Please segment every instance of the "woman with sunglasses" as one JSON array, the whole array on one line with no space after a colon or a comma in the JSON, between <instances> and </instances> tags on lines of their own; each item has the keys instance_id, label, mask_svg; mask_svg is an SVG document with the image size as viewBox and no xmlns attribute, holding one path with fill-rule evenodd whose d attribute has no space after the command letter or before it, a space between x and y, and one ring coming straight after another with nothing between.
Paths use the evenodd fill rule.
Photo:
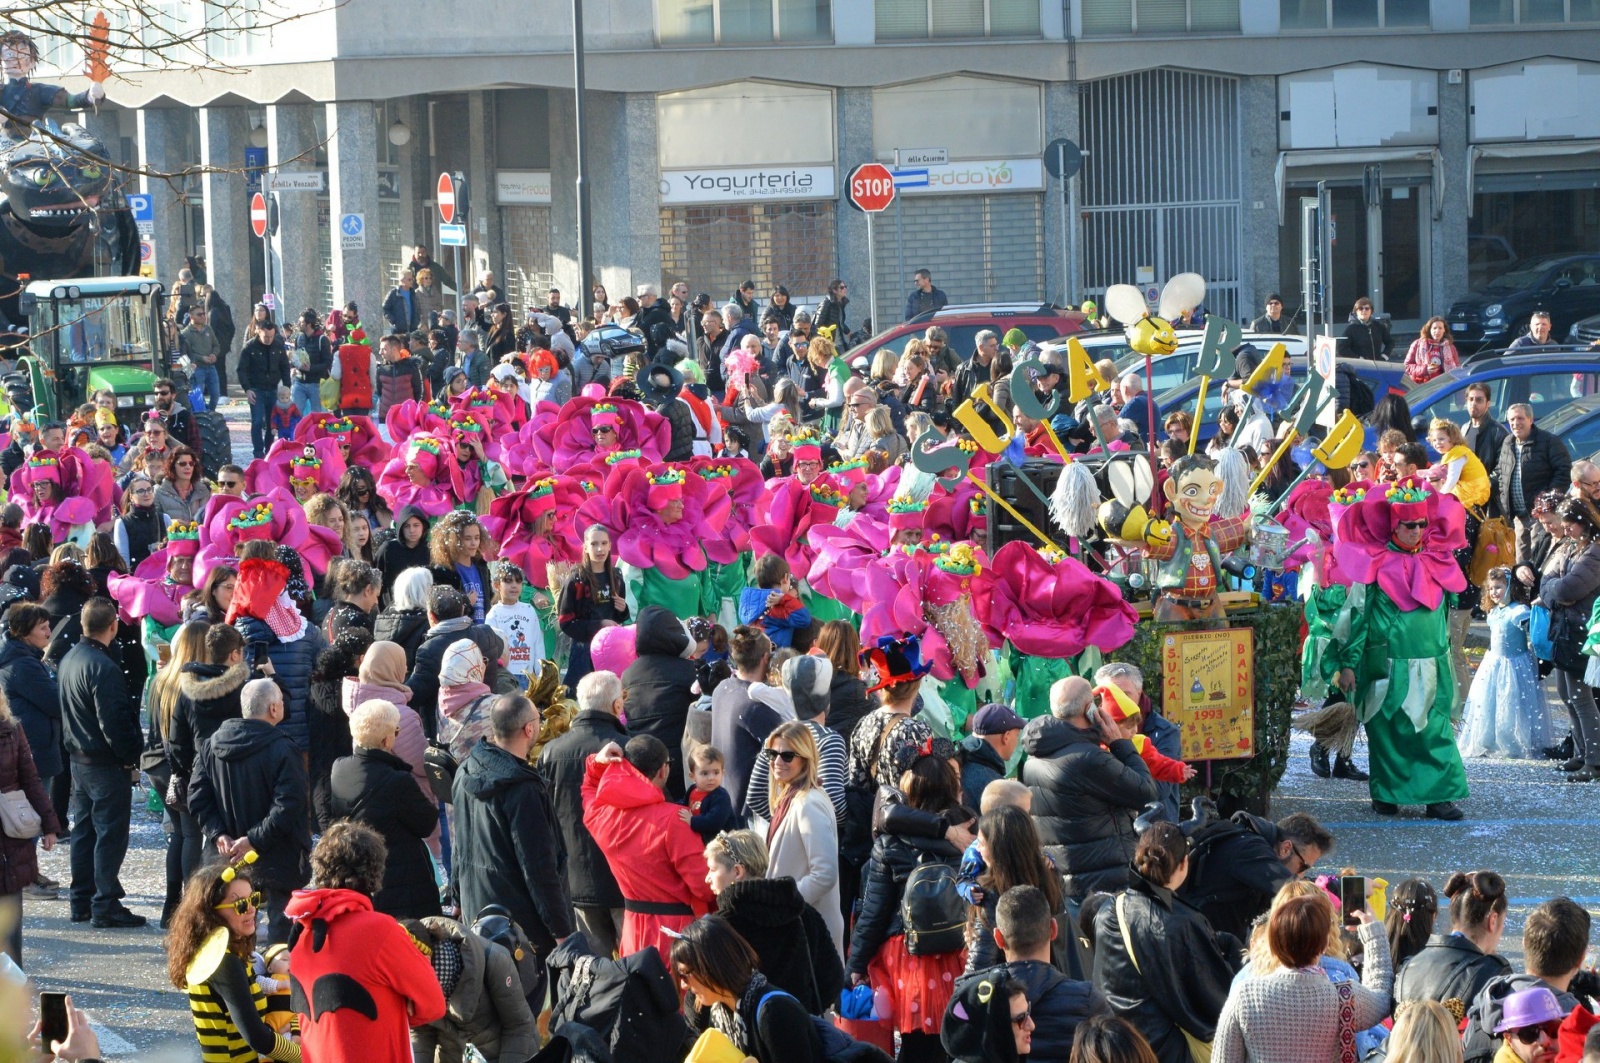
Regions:
<instances>
[{"instance_id":1,"label":"woman with sunglasses","mask_svg":"<svg viewBox=\"0 0 1600 1063\"><path fill-rule=\"evenodd\" d=\"M793 878L805 900L823 917L835 946L842 954L844 928L839 897L839 865L835 806L820 784L818 747L809 723L786 720L767 737L761 754L769 769L766 794L770 819L766 834L769 856L768 878Z\"/></svg>"},{"instance_id":2,"label":"woman with sunglasses","mask_svg":"<svg viewBox=\"0 0 1600 1063\"><path fill-rule=\"evenodd\" d=\"M370 470L357 464L347 468L341 477L335 492L337 499L345 505L351 517L363 517L374 531L389 526L393 519L393 513L378 494L375 478Z\"/></svg>"},{"instance_id":3,"label":"woman with sunglasses","mask_svg":"<svg viewBox=\"0 0 1600 1063\"><path fill-rule=\"evenodd\" d=\"M198 521L203 515L211 495L210 487L203 476L199 457L190 447L180 445L170 450L165 463L163 479L156 491L156 505L162 514L164 522L178 521L185 522Z\"/></svg>"},{"instance_id":4,"label":"woman with sunglasses","mask_svg":"<svg viewBox=\"0 0 1600 1063\"><path fill-rule=\"evenodd\" d=\"M122 513L113 526L113 541L130 566L135 568L148 557L164 538L167 523L162 517L156 501L156 485L142 474L138 474L127 485L122 498Z\"/></svg>"},{"instance_id":5,"label":"woman with sunglasses","mask_svg":"<svg viewBox=\"0 0 1600 1063\"><path fill-rule=\"evenodd\" d=\"M301 1046L274 1032L261 1018L265 1005L264 993L250 972L250 957L255 946L260 895L242 864L236 871L215 863L196 872L189 881L167 933L168 977L174 987L187 993L203 1063L252 1063L263 1058L283 1063L299 1063Z\"/></svg>"},{"instance_id":6,"label":"woman with sunglasses","mask_svg":"<svg viewBox=\"0 0 1600 1063\"><path fill-rule=\"evenodd\" d=\"M670 964L680 986L689 996L685 1009L693 1031L720 1030L744 1057L764 1063L822 1063L824 1056L812 1016L796 997L775 988L758 969L759 958L748 942L719 916L707 916L690 923L672 943Z\"/></svg>"}]
</instances>

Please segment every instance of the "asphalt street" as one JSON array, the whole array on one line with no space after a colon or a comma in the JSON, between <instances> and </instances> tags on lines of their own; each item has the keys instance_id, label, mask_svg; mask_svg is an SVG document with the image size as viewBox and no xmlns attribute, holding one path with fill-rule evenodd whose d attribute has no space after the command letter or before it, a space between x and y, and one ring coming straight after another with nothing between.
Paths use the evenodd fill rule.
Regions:
<instances>
[{"instance_id":1,"label":"asphalt street","mask_svg":"<svg viewBox=\"0 0 1600 1063\"><path fill-rule=\"evenodd\" d=\"M1306 738L1297 735L1290 766L1273 800L1274 818L1303 809L1334 831L1337 850L1321 867L1386 878L1392 884L1419 874L1440 887L1452 871L1491 867L1508 879L1512 910L1501 952L1519 964L1522 926L1529 908L1550 897L1566 894L1600 914L1600 849L1586 833L1600 826L1600 786L1564 784L1551 762L1473 760L1466 765L1471 789L1464 822L1452 824L1423 819L1421 809L1407 808L1399 818L1387 819L1371 813L1365 784L1315 779L1309 768ZM67 901L25 900L25 966L40 989L69 991L105 1035L101 1046L107 1060L198 1061L184 995L167 983L161 931L156 927L164 890L164 841L157 817L136 806L129 855L122 875L129 907L151 919L148 927L135 930L101 930L69 922ZM43 872L65 884L70 879L67 848L40 855ZM248 424L242 403L226 410L234 428L236 455L248 456ZM1365 748L1358 742L1356 762L1365 765ZM1561 712L1556 733L1567 729Z\"/></svg>"}]
</instances>

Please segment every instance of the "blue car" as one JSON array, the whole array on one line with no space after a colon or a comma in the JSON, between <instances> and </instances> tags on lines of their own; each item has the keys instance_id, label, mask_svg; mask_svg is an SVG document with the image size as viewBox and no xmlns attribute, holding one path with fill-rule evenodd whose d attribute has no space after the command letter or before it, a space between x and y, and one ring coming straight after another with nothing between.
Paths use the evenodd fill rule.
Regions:
<instances>
[{"instance_id":1,"label":"blue car","mask_svg":"<svg viewBox=\"0 0 1600 1063\"><path fill-rule=\"evenodd\" d=\"M1406 397L1414 418L1443 418L1463 423L1467 420L1466 388L1473 383L1483 383L1489 388L1489 409L1502 419L1511 404L1526 403L1532 407L1536 423L1548 428L1544 421L1573 401L1600 393L1600 351L1544 354L1534 358L1512 356L1486 359L1455 369L1409 391Z\"/></svg>"},{"instance_id":2,"label":"blue car","mask_svg":"<svg viewBox=\"0 0 1600 1063\"><path fill-rule=\"evenodd\" d=\"M1371 387L1375 397L1380 399L1391 389L1403 391L1407 387L1402 363L1359 359L1342 359L1342 364L1350 365ZM1171 412L1182 410L1193 416L1199 387L1199 378L1192 378L1157 395L1158 418L1163 420ZM1203 444L1217 434L1217 418L1222 406L1221 381L1212 381L1207 391L1205 405L1198 427L1198 438ZM1308 369L1306 359L1301 358L1291 361L1291 379L1297 389L1303 383Z\"/></svg>"}]
</instances>

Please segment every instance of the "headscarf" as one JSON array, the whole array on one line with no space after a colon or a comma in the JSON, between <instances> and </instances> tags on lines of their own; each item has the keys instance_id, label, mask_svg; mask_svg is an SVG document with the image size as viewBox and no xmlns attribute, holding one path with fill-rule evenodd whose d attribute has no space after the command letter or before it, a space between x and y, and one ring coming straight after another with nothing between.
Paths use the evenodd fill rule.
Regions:
<instances>
[{"instance_id":1,"label":"headscarf","mask_svg":"<svg viewBox=\"0 0 1600 1063\"><path fill-rule=\"evenodd\" d=\"M440 671L439 711L445 718L460 722L462 715L472 703L490 692L483 680L486 670L486 663L481 650L471 639L461 638L446 648Z\"/></svg>"},{"instance_id":2,"label":"headscarf","mask_svg":"<svg viewBox=\"0 0 1600 1063\"><path fill-rule=\"evenodd\" d=\"M397 643L390 641L380 641L372 643L362 660L359 673L359 682L364 686L397 689L408 689L405 684L407 670L404 649Z\"/></svg>"}]
</instances>

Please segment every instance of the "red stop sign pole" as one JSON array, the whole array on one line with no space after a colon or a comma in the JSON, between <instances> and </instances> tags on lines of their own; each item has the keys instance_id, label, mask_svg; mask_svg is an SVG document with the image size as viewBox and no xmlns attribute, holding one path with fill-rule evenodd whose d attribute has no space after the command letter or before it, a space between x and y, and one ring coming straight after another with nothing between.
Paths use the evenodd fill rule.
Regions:
<instances>
[{"instance_id":1,"label":"red stop sign pole","mask_svg":"<svg viewBox=\"0 0 1600 1063\"><path fill-rule=\"evenodd\" d=\"M875 328L877 323L875 319L877 308L875 242L873 220L875 215L887 209L894 202L895 192L893 176L889 169L881 164L873 162L859 165L851 171L846 184L847 199L851 206L866 214L867 226L869 291L870 307L867 322Z\"/></svg>"},{"instance_id":2,"label":"red stop sign pole","mask_svg":"<svg viewBox=\"0 0 1600 1063\"><path fill-rule=\"evenodd\" d=\"M437 186L437 205L442 221L446 224L452 223L455 215L455 189L453 180L450 173L444 172L439 175Z\"/></svg>"},{"instance_id":3,"label":"red stop sign pole","mask_svg":"<svg viewBox=\"0 0 1600 1063\"><path fill-rule=\"evenodd\" d=\"M273 270L271 242L267 235L269 222L268 207L264 194L258 191L252 195L250 202L250 221L253 233L263 241L264 280L263 302L275 307L276 301L273 297Z\"/></svg>"}]
</instances>

